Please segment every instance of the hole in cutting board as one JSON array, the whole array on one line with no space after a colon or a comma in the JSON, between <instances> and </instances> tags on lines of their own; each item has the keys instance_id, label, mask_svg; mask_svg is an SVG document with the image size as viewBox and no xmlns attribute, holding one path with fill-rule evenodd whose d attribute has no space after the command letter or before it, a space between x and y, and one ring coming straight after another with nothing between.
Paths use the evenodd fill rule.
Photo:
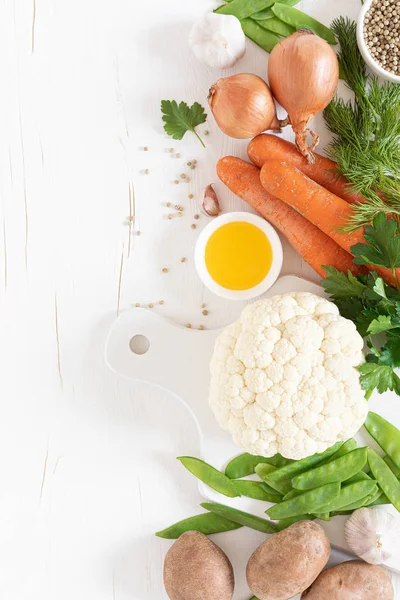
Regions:
<instances>
[{"instance_id":1,"label":"hole in cutting board","mask_svg":"<svg viewBox=\"0 0 400 600\"><path fill-rule=\"evenodd\" d=\"M132 352L138 355L143 355L147 353L150 347L150 342L146 336L140 334L132 337L129 343L130 348Z\"/></svg>"}]
</instances>

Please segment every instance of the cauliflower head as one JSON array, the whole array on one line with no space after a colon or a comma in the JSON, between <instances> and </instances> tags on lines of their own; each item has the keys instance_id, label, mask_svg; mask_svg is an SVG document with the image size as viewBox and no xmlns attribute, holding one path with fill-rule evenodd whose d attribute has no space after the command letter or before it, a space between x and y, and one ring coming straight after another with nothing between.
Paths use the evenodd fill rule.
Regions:
<instances>
[{"instance_id":1,"label":"cauliflower head","mask_svg":"<svg viewBox=\"0 0 400 600\"><path fill-rule=\"evenodd\" d=\"M340 316L338 309L332 302L309 293L290 293L263 300L246 307L239 320L226 328L217 339L211 363L210 405L221 427L231 433L235 444L249 453L268 457L278 453L287 458L298 459L323 451L338 441L349 439L364 423L368 410L356 367L363 362L363 341L353 322Z\"/></svg>"}]
</instances>

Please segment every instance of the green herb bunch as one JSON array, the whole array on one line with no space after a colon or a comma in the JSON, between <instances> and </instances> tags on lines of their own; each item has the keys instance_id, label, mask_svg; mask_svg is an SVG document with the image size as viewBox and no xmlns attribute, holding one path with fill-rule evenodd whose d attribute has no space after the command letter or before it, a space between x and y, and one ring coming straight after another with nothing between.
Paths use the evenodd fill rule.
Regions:
<instances>
[{"instance_id":1,"label":"green herb bunch","mask_svg":"<svg viewBox=\"0 0 400 600\"><path fill-rule=\"evenodd\" d=\"M339 60L341 72L341 77L354 93L354 99L348 102L336 97L324 111L325 121L334 138L328 149L329 156L338 163L339 172L351 182L352 189L365 197L367 201L354 205L354 213L346 229L353 230L370 223L378 212L382 211L387 214L400 215L400 85L389 83L381 84L377 77L367 74L366 66L357 46L356 23L342 17L333 21L331 26L340 44Z\"/></svg>"},{"instance_id":2,"label":"green herb bunch","mask_svg":"<svg viewBox=\"0 0 400 600\"><path fill-rule=\"evenodd\" d=\"M396 284L396 289L386 284L376 271L371 271L366 275L354 276L350 271L347 275L329 266L324 267L328 277L322 281L323 287L337 305L342 316L354 322L360 334L365 340L370 351L366 356L366 362L359 367L361 384L368 398L375 388L381 393L389 389L400 395L400 379L393 369L400 367L400 286L395 269L400 268L400 224L392 219L386 219L385 213L381 212L375 218L372 225L366 227L365 234L366 244L357 244L351 248L355 264L381 266L389 268L393 274Z\"/></svg>"}]
</instances>

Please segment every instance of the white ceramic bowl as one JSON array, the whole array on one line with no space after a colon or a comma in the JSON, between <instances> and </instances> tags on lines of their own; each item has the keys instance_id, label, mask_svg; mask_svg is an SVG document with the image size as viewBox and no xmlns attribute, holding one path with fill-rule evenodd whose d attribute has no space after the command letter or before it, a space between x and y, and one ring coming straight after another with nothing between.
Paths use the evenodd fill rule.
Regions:
<instances>
[{"instance_id":1,"label":"white ceramic bowl","mask_svg":"<svg viewBox=\"0 0 400 600\"><path fill-rule=\"evenodd\" d=\"M359 14L357 22L357 40L358 46L363 58L370 69L383 79L397 83L400 83L400 76L392 74L381 67L372 57L366 45L364 37L364 22L365 16L371 6L373 0L365 0L365 1Z\"/></svg>"},{"instance_id":2,"label":"white ceramic bowl","mask_svg":"<svg viewBox=\"0 0 400 600\"><path fill-rule=\"evenodd\" d=\"M246 300L251 299L260 295L267 291L274 283L279 275L282 266L283 258L283 253L280 239L274 228L266 221L260 217L251 213L241 212L233 212L227 214L221 215L210 222L203 230L198 239L195 250L195 265L200 278L206 287L211 291L222 298L236 300ZM207 270L205 259L205 251L207 243L210 237L218 228L227 223L240 221L251 223L265 233L271 245L272 251L272 262L270 270L264 279L258 285L246 290L231 290L223 287L216 283Z\"/></svg>"}]
</instances>

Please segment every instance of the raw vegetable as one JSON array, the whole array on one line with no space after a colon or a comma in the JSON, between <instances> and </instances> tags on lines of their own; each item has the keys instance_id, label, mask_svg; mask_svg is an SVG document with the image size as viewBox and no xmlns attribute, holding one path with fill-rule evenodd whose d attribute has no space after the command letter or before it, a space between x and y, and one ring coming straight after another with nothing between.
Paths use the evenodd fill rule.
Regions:
<instances>
[{"instance_id":1,"label":"raw vegetable","mask_svg":"<svg viewBox=\"0 0 400 600\"><path fill-rule=\"evenodd\" d=\"M339 495L340 489L340 483L329 483L320 487L305 492L291 499L282 502L266 510L267 515L272 519L277 520L296 516L307 513L315 513L331 502L335 498Z\"/></svg>"},{"instance_id":2,"label":"raw vegetable","mask_svg":"<svg viewBox=\"0 0 400 600\"><path fill-rule=\"evenodd\" d=\"M198 515L185 519L155 534L158 537L168 539L177 539L184 533L188 531L197 531L207 535L238 529L242 526L237 523L233 522L213 513L203 513Z\"/></svg>"},{"instance_id":3,"label":"raw vegetable","mask_svg":"<svg viewBox=\"0 0 400 600\"><path fill-rule=\"evenodd\" d=\"M214 13L208 13L201 20L194 24L189 35L189 44L198 60L205 63L211 67L221 69L229 68L235 65L239 59L243 57L246 51L246 40L240 22L236 17L228 15L222 15Z\"/></svg>"},{"instance_id":4,"label":"raw vegetable","mask_svg":"<svg viewBox=\"0 0 400 600\"><path fill-rule=\"evenodd\" d=\"M187 469L199 479L213 489L229 497L238 497L240 494L236 488L235 483L222 473L213 467L201 460L197 458L186 456L178 457L178 459L183 465Z\"/></svg>"},{"instance_id":5,"label":"raw vegetable","mask_svg":"<svg viewBox=\"0 0 400 600\"><path fill-rule=\"evenodd\" d=\"M231 0L230 2L217 8L217 12L221 14L228 15L233 15L240 20L244 19L251 16L251 15L269 7L274 3L270 0Z\"/></svg>"},{"instance_id":6,"label":"raw vegetable","mask_svg":"<svg viewBox=\"0 0 400 600\"><path fill-rule=\"evenodd\" d=\"M376 452L376 451L370 448L368 451L368 462L372 472L380 487L386 495L395 508L400 512L400 483L394 474L381 457Z\"/></svg>"},{"instance_id":7,"label":"raw vegetable","mask_svg":"<svg viewBox=\"0 0 400 600\"><path fill-rule=\"evenodd\" d=\"M337 442L348 439L360 428L366 417L368 408L359 381L357 367L362 361L363 340L357 332L354 323L343 318L334 304L320 297L307 293L290 293L260 301L246 307L238 321L225 328L216 341L211 364L210 405L220 426L231 433L236 445L253 454L274 456L277 452L286 458L301 459L315 452L322 452Z\"/></svg>"},{"instance_id":8,"label":"raw vegetable","mask_svg":"<svg viewBox=\"0 0 400 600\"><path fill-rule=\"evenodd\" d=\"M327 276L322 265L332 265L340 271L351 271L355 273L359 272L360 267L353 264L351 255L341 248L330 238L296 211L277 198L266 191L260 182L259 169L252 165L238 158L232 157L224 157L217 162L217 173L220 179L233 192L248 203L281 232L307 263L322 277Z\"/></svg>"},{"instance_id":9,"label":"raw vegetable","mask_svg":"<svg viewBox=\"0 0 400 600\"><path fill-rule=\"evenodd\" d=\"M251 15L252 19L258 20L263 21L261 20L266 20L274 17L274 13L273 13L271 8L266 8L263 10L258 12ZM286 4L289 6L293 6L299 3L300 0L281 0L281 4ZM270 6L274 5L274 1L271 1Z\"/></svg>"},{"instance_id":10,"label":"raw vegetable","mask_svg":"<svg viewBox=\"0 0 400 600\"><path fill-rule=\"evenodd\" d=\"M274 97L288 113L289 120L296 135L296 144L302 155L306 157L309 162L314 162L313 151L320 140L315 132L310 132L314 138L314 142L310 148L307 143L307 127L312 118L326 107L332 99L338 85L339 73L339 67L336 55L330 46L326 42L309 30L302 30L296 32L276 45L271 53L268 65L268 77L271 89ZM284 7L289 10L296 10L288 7Z\"/></svg>"},{"instance_id":11,"label":"raw vegetable","mask_svg":"<svg viewBox=\"0 0 400 600\"><path fill-rule=\"evenodd\" d=\"M370 411L364 424L364 425L368 432L393 461L398 469L400 469L400 431L393 425L381 416L376 413ZM388 464L387 460L384 461Z\"/></svg>"},{"instance_id":12,"label":"raw vegetable","mask_svg":"<svg viewBox=\"0 0 400 600\"><path fill-rule=\"evenodd\" d=\"M232 600L234 588L234 577L232 565L223 551L203 534L195 531L189 531L181 536L171 547L167 553L164 563L164 585L170 600L202 600L214 597L220 600Z\"/></svg>"},{"instance_id":13,"label":"raw vegetable","mask_svg":"<svg viewBox=\"0 0 400 600\"><path fill-rule=\"evenodd\" d=\"M348 561L327 569L320 574L308 590L303 593L301 597L302 600L348 600L352 599L373 600L394 600L394 593L393 586L389 577L384 570L379 567L367 564L359 560Z\"/></svg>"},{"instance_id":14,"label":"raw vegetable","mask_svg":"<svg viewBox=\"0 0 400 600\"><path fill-rule=\"evenodd\" d=\"M176 101L161 100L161 110L163 115L162 119L164 122L164 129L168 135L172 136L175 140L181 140L187 131L192 131L199 140L203 147L206 146L196 131L195 127L205 122L207 117L203 107L199 103L195 102L190 108L185 102L182 102L178 105Z\"/></svg>"},{"instance_id":15,"label":"raw vegetable","mask_svg":"<svg viewBox=\"0 0 400 600\"><path fill-rule=\"evenodd\" d=\"M281 20L298 30L304 28L310 30L330 44L336 44L335 36L331 29L330 29L315 19L303 12L286 4L280 3L275 3L272 7L272 12Z\"/></svg>"},{"instance_id":16,"label":"raw vegetable","mask_svg":"<svg viewBox=\"0 0 400 600\"><path fill-rule=\"evenodd\" d=\"M268 481L279 481L294 477L294 476L309 470L326 459L332 458L335 453L340 450L343 444L338 442L320 454L315 454L291 463L273 471L269 474L267 476Z\"/></svg>"},{"instance_id":17,"label":"raw vegetable","mask_svg":"<svg viewBox=\"0 0 400 600\"><path fill-rule=\"evenodd\" d=\"M361 508L353 513L345 523L345 538L348 545L354 553L368 563L378 565L389 560L396 550L400 534L400 522L398 518L384 510L373 508Z\"/></svg>"},{"instance_id":18,"label":"raw vegetable","mask_svg":"<svg viewBox=\"0 0 400 600\"><path fill-rule=\"evenodd\" d=\"M264 50L269 54L279 41L280 39L277 35L267 30L254 20L250 18L248 18L241 21L242 29L246 36Z\"/></svg>"},{"instance_id":19,"label":"raw vegetable","mask_svg":"<svg viewBox=\"0 0 400 600\"><path fill-rule=\"evenodd\" d=\"M276 532L274 525L269 521L242 511L229 507L218 504L208 503L207 502L200 504L203 508L225 518L255 530L270 534Z\"/></svg>"},{"instance_id":20,"label":"raw vegetable","mask_svg":"<svg viewBox=\"0 0 400 600\"><path fill-rule=\"evenodd\" d=\"M315 163L311 164L300 154L295 145L284 139L275 135L267 134L262 134L257 136L249 142L248 149L248 155L251 161L257 166L261 168L268 160L274 160L285 161L296 167L306 175L333 193L350 203L361 202L366 199L352 191L348 180L338 174L337 168L337 164L333 161L314 152Z\"/></svg>"},{"instance_id":21,"label":"raw vegetable","mask_svg":"<svg viewBox=\"0 0 400 600\"><path fill-rule=\"evenodd\" d=\"M235 486L240 495L259 500L267 502L275 503L280 501L281 497L280 495L276 493L272 494L267 492L261 482L253 481L241 480L239 481L235 481Z\"/></svg>"},{"instance_id":22,"label":"raw vegetable","mask_svg":"<svg viewBox=\"0 0 400 600\"><path fill-rule=\"evenodd\" d=\"M397 255L390 250L384 255L374 251L374 246L364 244L365 240L379 244L381 249L393 236L387 238L387 242L382 238L381 229L387 230L390 225L390 220L388 224L374 221L374 227L368 226L365 230L361 228L353 232L343 231L343 226L348 222L354 212L354 208L341 198L333 194L318 184L296 168L285 162L269 161L261 168L261 182L267 191L287 203L333 239L345 250L354 255L356 264L366 265L370 269L374 268L390 285L395 285L396 275L391 263L386 262L387 259L394 259L394 265L397 265ZM386 265L380 265L385 260Z\"/></svg>"},{"instance_id":23,"label":"raw vegetable","mask_svg":"<svg viewBox=\"0 0 400 600\"><path fill-rule=\"evenodd\" d=\"M397 466L389 456L384 456L383 459L398 479L399 479L400 475L400 470Z\"/></svg>"},{"instance_id":24,"label":"raw vegetable","mask_svg":"<svg viewBox=\"0 0 400 600\"><path fill-rule=\"evenodd\" d=\"M255 456L248 453L243 453L232 459L225 468L225 474L231 479L238 479L254 473L254 468L261 463L266 463L278 467L282 466L290 462L288 459L285 459L279 455L267 458L260 456Z\"/></svg>"},{"instance_id":25,"label":"raw vegetable","mask_svg":"<svg viewBox=\"0 0 400 600\"><path fill-rule=\"evenodd\" d=\"M253 594L263 600L285 600L292 597L306 589L314 580L327 563L330 553L330 543L322 528L318 525L310 521L301 521L272 536L257 548L250 558L246 570L247 582Z\"/></svg>"},{"instance_id":26,"label":"raw vegetable","mask_svg":"<svg viewBox=\"0 0 400 600\"><path fill-rule=\"evenodd\" d=\"M277 531L281 531L300 521L307 521L307 520L311 521L317 518L313 515L305 514L306 515L301 515L294 517L279 520L276 524Z\"/></svg>"},{"instance_id":27,"label":"raw vegetable","mask_svg":"<svg viewBox=\"0 0 400 600\"><path fill-rule=\"evenodd\" d=\"M283 37L286 37L295 32L295 28L285 23L277 18L272 18L262 21L258 21L259 24L266 29Z\"/></svg>"},{"instance_id":28,"label":"raw vegetable","mask_svg":"<svg viewBox=\"0 0 400 600\"><path fill-rule=\"evenodd\" d=\"M218 198L216 193L211 183L203 190L200 207L201 211L207 216L211 217L215 217L219 215L221 211Z\"/></svg>"},{"instance_id":29,"label":"raw vegetable","mask_svg":"<svg viewBox=\"0 0 400 600\"><path fill-rule=\"evenodd\" d=\"M362 481L343 486L340 491L337 497L328 504L322 507L322 510L326 513L336 512L353 503L362 500L368 495L376 491L377 487L374 481L370 480L371 481Z\"/></svg>"},{"instance_id":30,"label":"raw vegetable","mask_svg":"<svg viewBox=\"0 0 400 600\"><path fill-rule=\"evenodd\" d=\"M276 107L269 87L260 77L249 73L242 73L218 80L209 90L208 100L212 112L219 128L229 137L244 139L252 137L267 129L279 130L280 124L276 116Z\"/></svg>"},{"instance_id":31,"label":"raw vegetable","mask_svg":"<svg viewBox=\"0 0 400 600\"><path fill-rule=\"evenodd\" d=\"M363 195L368 201L356 206L348 227L355 228L367 225L379 211L383 211L387 214L400 214L400 121L398 117L400 110L400 86L394 83L381 84L378 78L368 75L365 63L358 49L356 34L356 23L347 19L339 18L334 21L331 26L341 46L339 57L342 75L347 85L356 94L353 102L335 98L325 110L324 115L326 123L334 137L328 149L329 156L337 162L339 172L351 182L355 191Z\"/></svg>"},{"instance_id":32,"label":"raw vegetable","mask_svg":"<svg viewBox=\"0 0 400 600\"><path fill-rule=\"evenodd\" d=\"M328 483L339 482L343 482L356 474L363 468L367 461L367 447L356 449L343 456L324 465L316 467L293 478L292 484L295 489L306 490L315 488Z\"/></svg>"}]
</instances>

